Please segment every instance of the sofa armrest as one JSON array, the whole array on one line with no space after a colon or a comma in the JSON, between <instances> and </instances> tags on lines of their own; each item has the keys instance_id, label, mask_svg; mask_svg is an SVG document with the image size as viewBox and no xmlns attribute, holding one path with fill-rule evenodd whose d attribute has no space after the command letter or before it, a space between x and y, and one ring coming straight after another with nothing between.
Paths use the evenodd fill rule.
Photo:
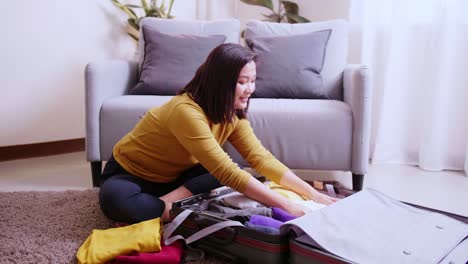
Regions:
<instances>
[{"instance_id":1,"label":"sofa armrest","mask_svg":"<svg viewBox=\"0 0 468 264\"><path fill-rule=\"evenodd\" d=\"M88 161L100 161L100 113L101 107L105 99L117 96L121 96L127 93L128 89L136 83L138 71L137 62L121 60L111 60L94 63L91 63L86 66L85 73L85 99L86 121L86 152Z\"/></svg>"},{"instance_id":2,"label":"sofa armrest","mask_svg":"<svg viewBox=\"0 0 468 264\"><path fill-rule=\"evenodd\" d=\"M368 68L363 65L347 65L344 71L343 90L344 88L344 102L350 105L353 115L353 130L351 171L356 174L364 174L368 171L370 135L371 113L371 90L370 73Z\"/></svg>"}]
</instances>

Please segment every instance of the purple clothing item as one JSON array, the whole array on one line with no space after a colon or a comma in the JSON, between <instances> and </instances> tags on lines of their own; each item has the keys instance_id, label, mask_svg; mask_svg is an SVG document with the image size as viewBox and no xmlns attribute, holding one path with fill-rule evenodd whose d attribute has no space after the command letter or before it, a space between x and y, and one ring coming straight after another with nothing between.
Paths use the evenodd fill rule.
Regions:
<instances>
[{"instance_id":1,"label":"purple clothing item","mask_svg":"<svg viewBox=\"0 0 468 264\"><path fill-rule=\"evenodd\" d=\"M107 264L180 264L183 253L183 245L182 241L176 241L170 245L165 245L161 240L161 252L145 253L135 253L131 255L122 255L117 257L112 261Z\"/></svg>"},{"instance_id":2,"label":"purple clothing item","mask_svg":"<svg viewBox=\"0 0 468 264\"><path fill-rule=\"evenodd\" d=\"M272 216L273 218L282 222L286 222L298 218L295 216L290 214L284 210L280 208L274 207L272 209Z\"/></svg>"},{"instance_id":3,"label":"purple clothing item","mask_svg":"<svg viewBox=\"0 0 468 264\"><path fill-rule=\"evenodd\" d=\"M279 229L267 226L263 226L257 225L247 222L245 223L245 227L256 230L260 232L269 234L278 235L280 234L280 230Z\"/></svg>"},{"instance_id":4,"label":"purple clothing item","mask_svg":"<svg viewBox=\"0 0 468 264\"><path fill-rule=\"evenodd\" d=\"M280 229L279 228L283 223L283 222L276 220L272 218L261 215L252 215L249 221L249 223L262 226L267 226Z\"/></svg>"}]
</instances>

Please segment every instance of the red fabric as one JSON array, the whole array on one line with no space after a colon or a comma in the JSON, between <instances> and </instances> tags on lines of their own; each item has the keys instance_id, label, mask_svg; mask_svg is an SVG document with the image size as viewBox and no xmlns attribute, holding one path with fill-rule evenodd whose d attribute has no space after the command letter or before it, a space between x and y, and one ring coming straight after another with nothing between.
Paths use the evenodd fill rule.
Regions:
<instances>
[{"instance_id":1,"label":"red fabric","mask_svg":"<svg viewBox=\"0 0 468 264\"><path fill-rule=\"evenodd\" d=\"M183 253L183 243L180 241L176 241L170 245L166 246L162 241L161 243L162 247L160 252L146 253L136 253L128 256L124 255L116 257L111 263L114 264L178 264L181 262L181 258Z\"/></svg>"},{"instance_id":2,"label":"red fabric","mask_svg":"<svg viewBox=\"0 0 468 264\"><path fill-rule=\"evenodd\" d=\"M114 227L120 227L127 226L130 224L123 222L114 222Z\"/></svg>"}]
</instances>

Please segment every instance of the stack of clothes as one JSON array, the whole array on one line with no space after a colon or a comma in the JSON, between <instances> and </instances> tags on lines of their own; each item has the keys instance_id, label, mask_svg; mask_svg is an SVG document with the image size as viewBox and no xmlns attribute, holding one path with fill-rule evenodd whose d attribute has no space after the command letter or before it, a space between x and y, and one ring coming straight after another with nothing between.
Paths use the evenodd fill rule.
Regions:
<instances>
[{"instance_id":1,"label":"stack of clothes","mask_svg":"<svg viewBox=\"0 0 468 264\"><path fill-rule=\"evenodd\" d=\"M165 246L162 240L162 224L159 218L135 224L103 230L94 230L77 252L78 263L82 264L89 263L137 263L141 264L154 263L162 263L167 264L180 263L184 252L184 243L180 240ZM246 196L227 187L220 188L227 190L226 194L217 195L217 189L213 193L212 198L190 205L184 208L198 212L202 211L216 216L241 222L248 228L271 234L279 234L281 224L296 218L280 208L271 208L251 199ZM319 209L326 206L309 200L272 182L266 182L268 187L284 196L313 210Z\"/></svg>"},{"instance_id":2,"label":"stack of clothes","mask_svg":"<svg viewBox=\"0 0 468 264\"><path fill-rule=\"evenodd\" d=\"M219 195L215 193L213 198L197 203L185 206L184 209L188 209L197 212L201 212L223 218L238 221L245 225L246 228L253 229L266 233L273 234L280 234L279 227L285 222L295 219L296 217L279 208L273 207L268 207L256 201L251 199L239 192L229 189L230 191L225 194ZM302 205L308 208L312 211L320 209L326 206L310 200L273 182L266 182L265 185L269 188L275 191L294 202Z\"/></svg>"},{"instance_id":3,"label":"stack of clothes","mask_svg":"<svg viewBox=\"0 0 468 264\"><path fill-rule=\"evenodd\" d=\"M77 252L77 257L78 263L82 264L91 263L95 264L100 263L132 263L145 264L150 263L173 264L180 263L183 252L183 242L177 241L167 246L161 242L162 236L162 224L159 218L150 220L131 225L103 230L93 230L91 234L82 245Z\"/></svg>"}]
</instances>

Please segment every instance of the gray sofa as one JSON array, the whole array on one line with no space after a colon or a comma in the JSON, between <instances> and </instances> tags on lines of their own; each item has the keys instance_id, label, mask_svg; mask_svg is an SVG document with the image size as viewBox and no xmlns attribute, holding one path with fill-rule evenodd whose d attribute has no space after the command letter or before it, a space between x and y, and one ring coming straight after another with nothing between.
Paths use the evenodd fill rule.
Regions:
<instances>
[{"instance_id":1,"label":"gray sofa","mask_svg":"<svg viewBox=\"0 0 468 264\"><path fill-rule=\"evenodd\" d=\"M368 170L371 96L369 71L364 65L346 65L347 51L347 27L345 21L327 21L312 24L314 30L332 29L321 73L325 87L334 90L338 98L331 100L318 99L250 98L249 119L256 134L266 148L285 164L292 169L331 170L350 171L353 176L353 189L358 190L362 188L363 178ZM159 106L169 100L172 96L127 95L129 90L138 80L138 61L113 60L89 63L85 71L86 107L86 144L87 160L91 162L93 185L98 187L103 161L107 160L111 155L114 144L123 136L130 131L148 109ZM239 42L240 22L232 20L216 22L200 21L185 21L152 19L147 21L163 32L174 34L195 34L204 35L225 33L228 42ZM282 24L272 28L266 27L254 33L267 36L278 34L284 35L302 33L306 30L310 30L310 26ZM236 163L248 167L247 163L243 160L234 148L227 143L224 148Z\"/></svg>"}]
</instances>

